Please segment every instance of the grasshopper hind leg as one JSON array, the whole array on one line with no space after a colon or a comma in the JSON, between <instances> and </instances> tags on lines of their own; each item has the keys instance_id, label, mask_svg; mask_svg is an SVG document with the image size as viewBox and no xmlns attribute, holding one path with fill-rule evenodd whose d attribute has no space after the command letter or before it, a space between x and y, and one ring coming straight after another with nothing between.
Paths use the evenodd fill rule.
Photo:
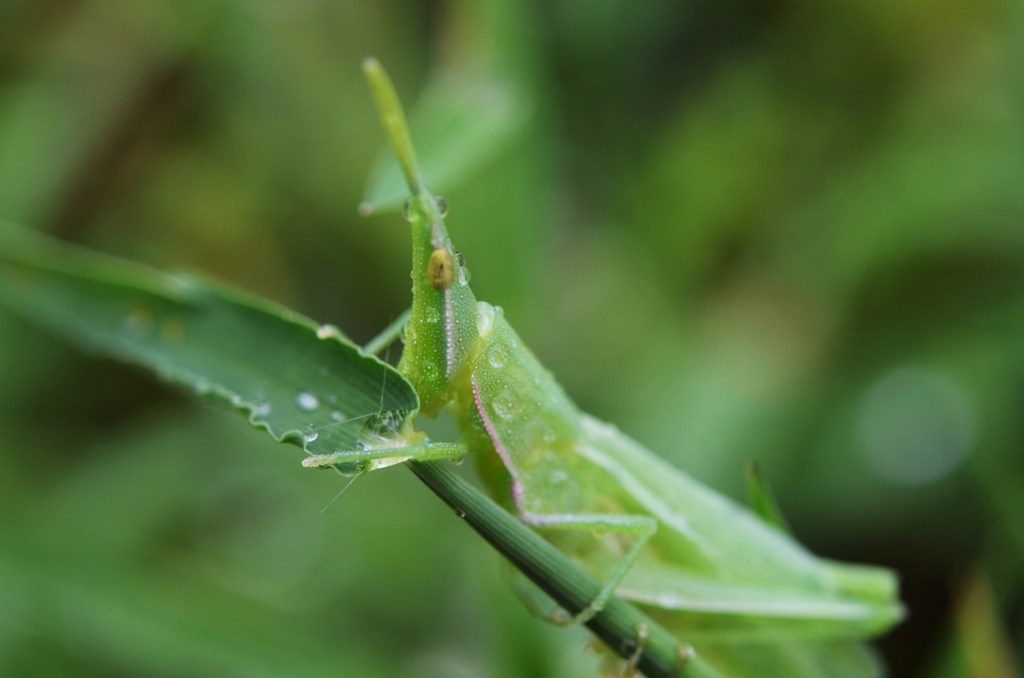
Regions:
<instances>
[{"instance_id":1,"label":"grasshopper hind leg","mask_svg":"<svg viewBox=\"0 0 1024 678\"><path fill-rule=\"evenodd\" d=\"M524 514L522 520L533 527L554 530L567 530L584 531L590 533L599 532L631 534L637 537L624 557L596 597L582 610L574 615L560 608L552 613L552 620L559 625L585 624L604 609L605 605L632 567L642 548L657 530L657 522L652 517L641 515L590 514L546 515ZM557 614L563 614L563 619L556 618Z\"/></svg>"}]
</instances>

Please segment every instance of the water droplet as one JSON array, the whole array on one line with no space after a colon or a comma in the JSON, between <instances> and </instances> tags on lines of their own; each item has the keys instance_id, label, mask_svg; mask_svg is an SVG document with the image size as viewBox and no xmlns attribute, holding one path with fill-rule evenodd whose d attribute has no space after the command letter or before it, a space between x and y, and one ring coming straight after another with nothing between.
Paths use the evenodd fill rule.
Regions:
<instances>
[{"instance_id":1,"label":"water droplet","mask_svg":"<svg viewBox=\"0 0 1024 678\"><path fill-rule=\"evenodd\" d=\"M315 396L307 392L301 392L296 397L296 403L301 410L306 411L314 411L319 405L319 401Z\"/></svg>"},{"instance_id":2,"label":"water droplet","mask_svg":"<svg viewBox=\"0 0 1024 678\"><path fill-rule=\"evenodd\" d=\"M507 364L508 356L504 348L499 345L494 345L488 353L488 359L491 366L496 369L501 369Z\"/></svg>"},{"instance_id":3,"label":"water droplet","mask_svg":"<svg viewBox=\"0 0 1024 678\"><path fill-rule=\"evenodd\" d=\"M303 438L306 443L310 443L315 441L318 437L318 432L313 424L308 424L303 431Z\"/></svg>"},{"instance_id":4,"label":"water droplet","mask_svg":"<svg viewBox=\"0 0 1024 678\"><path fill-rule=\"evenodd\" d=\"M448 206L447 202L444 198L440 196L435 196L435 202L439 213L442 218L446 217L448 214Z\"/></svg>"},{"instance_id":5,"label":"water droplet","mask_svg":"<svg viewBox=\"0 0 1024 678\"><path fill-rule=\"evenodd\" d=\"M369 450L369 445L361 440L356 442L356 451L365 451Z\"/></svg>"},{"instance_id":6,"label":"water droplet","mask_svg":"<svg viewBox=\"0 0 1024 678\"><path fill-rule=\"evenodd\" d=\"M468 285L469 281L468 269L464 267L458 267L456 274L457 281L460 286L464 286Z\"/></svg>"},{"instance_id":7,"label":"water droplet","mask_svg":"<svg viewBox=\"0 0 1024 678\"><path fill-rule=\"evenodd\" d=\"M518 412L518 402L509 390L503 390L492 402L492 408L497 415L505 420L509 420L515 417Z\"/></svg>"},{"instance_id":8,"label":"water droplet","mask_svg":"<svg viewBox=\"0 0 1024 678\"><path fill-rule=\"evenodd\" d=\"M323 324L317 330L317 337L322 340L325 340L329 338L342 338L343 336L339 329L335 326L331 324Z\"/></svg>"},{"instance_id":9,"label":"water droplet","mask_svg":"<svg viewBox=\"0 0 1024 678\"><path fill-rule=\"evenodd\" d=\"M464 509L458 508L454 511L459 518L464 519L466 516L466 512Z\"/></svg>"},{"instance_id":10,"label":"water droplet","mask_svg":"<svg viewBox=\"0 0 1024 678\"><path fill-rule=\"evenodd\" d=\"M495 316L495 311L494 307L487 303L482 301L477 303L477 323L478 333L483 336L487 335L492 328Z\"/></svg>"},{"instance_id":11,"label":"water droplet","mask_svg":"<svg viewBox=\"0 0 1024 678\"><path fill-rule=\"evenodd\" d=\"M272 412L272 408L271 404L265 401L262 401L257 403L252 412L254 416L260 417L264 417L268 416Z\"/></svg>"},{"instance_id":12,"label":"water droplet","mask_svg":"<svg viewBox=\"0 0 1024 678\"><path fill-rule=\"evenodd\" d=\"M402 212L403 218L407 221L412 221L414 212L414 197L410 197L406 199L403 205Z\"/></svg>"},{"instance_id":13,"label":"water droplet","mask_svg":"<svg viewBox=\"0 0 1024 678\"><path fill-rule=\"evenodd\" d=\"M560 470L551 472L548 477L548 482L553 485L561 484L567 481L569 476L567 472L562 470Z\"/></svg>"},{"instance_id":14,"label":"water droplet","mask_svg":"<svg viewBox=\"0 0 1024 678\"><path fill-rule=\"evenodd\" d=\"M330 418L334 421L339 423L345 421L346 419L342 412L338 411L339 410L335 410L330 413Z\"/></svg>"},{"instance_id":15,"label":"water droplet","mask_svg":"<svg viewBox=\"0 0 1024 678\"><path fill-rule=\"evenodd\" d=\"M440 312L436 307L432 306L428 306L425 311L426 318L427 322L433 324L439 322L440 318Z\"/></svg>"},{"instance_id":16,"label":"water droplet","mask_svg":"<svg viewBox=\"0 0 1024 678\"><path fill-rule=\"evenodd\" d=\"M554 443L557 438L557 436L553 428L546 427L542 434L542 439L544 443L549 444Z\"/></svg>"},{"instance_id":17,"label":"water droplet","mask_svg":"<svg viewBox=\"0 0 1024 678\"><path fill-rule=\"evenodd\" d=\"M236 407L241 406L243 401L240 395L234 393L230 399L231 404Z\"/></svg>"}]
</instances>

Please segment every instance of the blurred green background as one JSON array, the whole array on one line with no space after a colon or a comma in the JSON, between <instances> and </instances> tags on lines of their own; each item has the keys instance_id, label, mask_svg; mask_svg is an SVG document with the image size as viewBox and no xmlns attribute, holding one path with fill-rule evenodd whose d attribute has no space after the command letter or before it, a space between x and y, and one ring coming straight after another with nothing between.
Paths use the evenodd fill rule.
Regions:
<instances>
[{"instance_id":1,"label":"blurred green background","mask_svg":"<svg viewBox=\"0 0 1024 678\"><path fill-rule=\"evenodd\" d=\"M392 211L362 219L356 209L384 140L357 65L366 53L380 57L411 109L428 180L450 204L449 226L471 269L477 297L503 305L509 319L583 407L618 426L705 482L740 498L746 461L760 461L799 537L820 555L893 566L901 575L910 618L879 644L895 676L1012 675L1024 649L1024 7L1012 0L882 3L653 1L400 3L315 0L7 0L0 4L0 218L160 268L196 270L283 302L364 342L409 302L407 226ZM126 367L80 353L4 311L0 331L0 674L150 675L573 676L595 664L585 632L556 630L529 617L505 586L497 556L400 468L361 479L321 514L343 484L339 476L302 471L298 449L274 444L240 420Z\"/></svg>"}]
</instances>

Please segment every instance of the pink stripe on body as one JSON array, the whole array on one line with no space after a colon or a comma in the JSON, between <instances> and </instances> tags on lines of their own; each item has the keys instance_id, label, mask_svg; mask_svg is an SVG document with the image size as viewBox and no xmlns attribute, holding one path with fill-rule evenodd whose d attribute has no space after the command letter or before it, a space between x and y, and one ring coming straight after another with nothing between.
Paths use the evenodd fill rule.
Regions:
<instances>
[{"instance_id":1,"label":"pink stripe on body","mask_svg":"<svg viewBox=\"0 0 1024 678\"><path fill-rule=\"evenodd\" d=\"M445 337L446 375L450 382L454 377L455 363L455 325L454 318L453 301L450 289L444 291L445 311L444 310Z\"/></svg>"},{"instance_id":2,"label":"pink stripe on body","mask_svg":"<svg viewBox=\"0 0 1024 678\"><path fill-rule=\"evenodd\" d=\"M522 495L522 486L515 469L511 462L507 452L484 408L475 376L472 376L471 383L475 405L487 432L497 453L502 460L511 475L511 490L514 503L518 513L523 514Z\"/></svg>"}]
</instances>

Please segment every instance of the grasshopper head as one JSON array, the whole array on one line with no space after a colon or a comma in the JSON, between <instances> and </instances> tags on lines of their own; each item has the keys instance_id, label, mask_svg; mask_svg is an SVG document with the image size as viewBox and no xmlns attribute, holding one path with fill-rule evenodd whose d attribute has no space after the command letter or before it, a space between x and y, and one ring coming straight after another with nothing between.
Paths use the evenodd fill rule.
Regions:
<instances>
[{"instance_id":1,"label":"grasshopper head","mask_svg":"<svg viewBox=\"0 0 1024 678\"><path fill-rule=\"evenodd\" d=\"M449 398L449 394L461 371L476 335L476 301L469 287L466 273L448 235L444 220L447 210L442 200L432 195L423 183L402 110L389 78L376 60L368 57L363 64L363 69L375 98L383 126L405 176L412 196L406 202L404 213L412 228L413 254L412 259L413 301L404 349L399 368L417 390L421 401L421 411L432 416Z\"/></svg>"}]
</instances>

